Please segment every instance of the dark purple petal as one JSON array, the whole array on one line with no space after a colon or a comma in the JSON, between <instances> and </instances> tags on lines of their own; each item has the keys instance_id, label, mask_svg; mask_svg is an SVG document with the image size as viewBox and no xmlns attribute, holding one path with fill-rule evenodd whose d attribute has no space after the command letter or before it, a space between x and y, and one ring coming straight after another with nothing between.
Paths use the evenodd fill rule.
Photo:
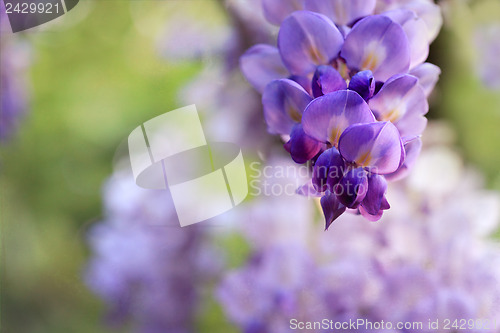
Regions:
<instances>
[{"instance_id":1,"label":"dark purple petal","mask_svg":"<svg viewBox=\"0 0 500 333\"><path fill-rule=\"evenodd\" d=\"M342 177L344 172L344 161L340 154L336 148L332 147L332 148L325 150L317 159L313 169L312 182L315 187L318 191L323 192L327 190L333 191L333 187L337 184Z\"/></svg>"},{"instance_id":2,"label":"dark purple petal","mask_svg":"<svg viewBox=\"0 0 500 333\"><path fill-rule=\"evenodd\" d=\"M384 84L379 92L368 102L370 107L378 120L383 121L392 121L400 131L401 136L409 136L421 134L426 124L426 119L423 128L420 119L427 113L429 108L426 96L422 88L418 83L418 79L414 76L405 74L392 77Z\"/></svg>"},{"instance_id":3,"label":"dark purple petal","mask_svg":"<svg viewBox=\"0 0 500 333\"><path fill-rule=\"evenodd\" d=\"M311 11L318 12L327 16L337 25L346 25L358 19L371 14L375 8L376 0L305 0L305 8Z\"/></svg>"},{"instance_id":4,"label":"dark purple petal","mask_svg":"<svg viewBox=\"0 0 500 333\"><path fill-rule=\"evenodd\" d=\"M347 171L337 185L335 185L335 194L340 203L349 208L357 208L360 203L362 202L365 197L368 190L368 184L367 173L362 167L358 167Z\"/></svg>"},{"instance_id":5,"label":"dark purple petal","mask_svg":"<svg viewBox=\"0 0 500 333\"><path fill-rule=\"evenodd\" d=\"M337 57L344 40L340 32L330 20L323 15L306 11L299 11L293 13L282 22L278 37L278 46L283 62L292 74L299 75L306 75L314 72L316 66L327 64L333 59Z\"/></svg>"},{"instance_id":6,"label":"dark purple petal","mask_svg":"<svg viewBox=\"0 0 500 333\"><path fill-rule=\"evenodd\" d=\"M338 146L338 140L343 131L349 126L353 124L374 122L375 119L367 104L356 92L347 90L343 90L330 93L315 99L308 105L302 116L302 123L307 134L319 141L324 142L330 142L333 146Z\"/></svg>"},{"instance_id":7,"label":"dark purple petal","mask_svg":"<svg viewBox=\"0 0 500 333\"><path fill-rule=\"evenodd\" d=\"M268 132L287 135L291 132L293 125L300 122L304 110L312 99L308 93L297 83L288 79L282 79L271 82L265 89L262 98L265 119L268 126Z\"/></svg>"},{"instance_id":8,"label":"dark purple petal","mask_svg":"<svg viewBox=\"0 0 500 333\"><path fill-rule=\"evenodd\" d=\"M386 174L391 173L397 170L401 164L404 153L403 145L397 128L391 122L377 122L373 123L352 125L346 129L340 138L339 143L339 150L341 154L348 162L352 162L364 167L372 173L381 174Z\"/></svg>"},{"instance_id":9,"label":"dark purple petal","mask_svg":"<svg viewBox=\"0 0 500 333\"><path fill-rule=\"evenodd\" d=\"M366 196L360 205L371 215L378 215L382 208L382 204L387 188L387 182L384 176L374 174L370 174L368 177L368 190Z\"/></svg>"},{"instance_id":10,"label":"dark purple petal","mask_svg":"<svg viewBox=\"0 0 500 333\"><path fill-rule=\"evenodd\" d=\"M348 89L355 91L366 101L371 98L374 94L375 90L375 81L373 73L369 70L359 72L352 77L349 83Z\"/></svg>"},{"instance_id":11,"label":"dark purple petal","mask_svg":"<svg viewBox=\"0 0 500 333\"><path fill-rule=\"evenodd\" d=\"M353 28L347 36L340 55L345 59L349 68L360 70L371 70L377 81L384 81L395 74L408 72L410 62L410 47L406 35L401 26L385 16L374 15L365 18L356 23Z\"/></svg>"},{"instance_id":12,"label":"dark purple petal","mask_svg":"<svg viewBox=\"0 0 500 333\"><path fill-rule=\"evenodd\" d=\"M320 201L325 219L325 230L327 230L332 223L336 219L346 211L346 207L340 203L335 194L334 194L329 191L327 191Z\"/></svg>"},{"instance_id":13,"label":"dark purple petal","mask_svg":"<svg viewBox=\"0 0 500 333\"><path fill-rule=\"evenodd\" d=\"M430 63L424 63L419 65L411 70L410 74L418 78L420 86L422 87L424 91L426 96L428 97L434 88L436 84L439 79L439 75L442 73L439 67Z\"/></svg>"},{"instance_id":14,"label":"dark purple petal","mask_svg":"<svg viewBox=\"0 0 500 333\"><path fill-rule=\"evenodd\" d=\"M410 49L410 69L424 62L427 58L429 51L428 34L427 27L424 21L415 14L415 12L408 10L399 9L386 12L381 14L388 17L396 23L401 25L408 38Z\"/></svg>"},{"instance_id":15,"label":"dark purple petal","mask_svg":"<svg viewBox=\"0 0 500 333\"><path fill-rule=\"evenodd\" d=\"M264 17L271 23L279 26L285 18L295 11L304 9L304 0L262 0L262 2Z\"/></svg>"},{"instance_id":16,"label":"dark purple petal","mask_svg":"<svg viewBox=\"0 0 500 333\"><path fill-rule=\"evenodd\" d=\"M305 134L301 124L296 124L293 128L290 136L290 140L286 143L285 148L290 154L293 160L297 163L301 164L305 163L312 158L317 155L323 145L318 141Z\"/></svg>"},{"instance_id":17,"label":"dark purple petal","mask_svg":"<svg viewBox=\"0 0 500 333\"><path fill-rule=\"evenodd\" d=\"M334 91L343 90L347 89L347 85L346 82L338 72L336 69L331 66L323 65L317 68L312 80L312 91L315 98Z\"/></svg>"},{"instance_id":18,"label":"dark purple petal","mask_svg":"<svg viewBox=\"0 0 500 333\"><path fill-rule=\"evenodd\" d=\"M263 44L258 44L246 51L240 58L240 67L245 77L256 90L262 93L267 84L274 80L288 77L288 72L282 62L278 49L272 46Z\"/></svg>"},{"instance_id":19,"label":"dark purple petal","mask_svg":"<svg viewBox=\"0 0 500 333\"><path fill-rule=\"evenodd\" d=\"M418 156L419 156L422 146L422 142L420 138L418 138L404 144L405 154L405 158L404 162L396 172L384 176L391 181L395 181L406 177L411 170L415 164Z\"/></svg>"}]
</instances>

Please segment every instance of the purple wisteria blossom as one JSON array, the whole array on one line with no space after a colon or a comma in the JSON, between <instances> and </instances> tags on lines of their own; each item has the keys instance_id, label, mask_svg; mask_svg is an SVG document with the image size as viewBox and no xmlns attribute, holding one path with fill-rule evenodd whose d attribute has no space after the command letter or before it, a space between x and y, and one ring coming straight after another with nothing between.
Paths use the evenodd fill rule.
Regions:
<instances>
[{"instance_id":1,"label":"purple wisteria blossom","mask_svg":"<svg viewBox=\"0 0 500 333\"><path fill-rule=\"evenodd\" d=\"M109 309L108 322L114 325L129 323L135 332L155 333L172 332L179 333L194 332L194 318L199 308L199 301L202 284L215 276L221 266L220 256L207 243L206 229L198 226L180 228L168 191L147 190L137 187L131 174L117 172L106 185L104 193L105 220L94 226L89 233L90 244L93 254L86 271L85 278L87 285L107 303Z\"/></svg>"},{"instance_id":2,"label":"purple wisteria blossom","mask_svg":"<svg viewBox=\"0 0 500 333\"><path fill-rule=\"evenodd\" d=\"M335 232L323 233L310 224L301 223L301 232L284 239L285 232L276 242L268 234L267 225L286 225L285 220L295 225L300 216L297 206L293 206L279 215L262 216L261 232L246 233L254 249L245 265L228 273L219 286L217 296L228 317L244 332L291 332L300 331L321 332L344 331L367 332L446 332L445 320L449 320L450 331L455 320L465 322L467 332L497 332L493 321L500 321L500 250L497 244L487 239L499 225L500 199L496 193L484 191L476 175L462 166L462 161L449 148L437 146L423 152L410 177L402 183L394 184L391 200L397 204L382 219L385 223L369 225L349 214L332 226ZM336 323L363 320L363 324L355 327L322 326L324 319ZM476 318L485 318L481 324L471 324ZM429 321L439 323L437 327L429 328ZM406 327L397 327L398 323L410 324ZM429 169L433 169L433 176L429 177ZM376 328L383 321L386 326Z\"/></svg>"},{"instance_id":3,"label":"purple wisteria blossom","mask_svg":"<svg viewBox=\"0 0 500 333\"><path fill-rule=\"evenodd\" d=\"M500 23L495 23L476 28L474 39L477 50L481 50L477 55L476 67L478 75L484 85L491 89L500 89L500 64L497 57L500 52L500 42L498 37L500 33Z\"/></svg>"},{"instance_id":4,"label":"purple wisteria blossom","mask_svg":"<svg viewBox=\"0 0 500 333\"><path fill-rule=\"evenodd\" d=\"M28 105L27 97L28 93L28 89L26 69L30 63L28 45L12 34L5 11L4 2L0 3L0 141L4 141L13 136L17 130L21 121L24 117L27 111Z\"/></svg>"},{"instance_id":5,"label":"purple wisteria blossom","mask_svg":"<svg viewBox=\"0 0 500 333\"><path fill-rule=\"evenodd\" d=\"M272 23L280 25L276 47L260 44L253 46L240 59L241 70L252 85L261 93L268 131L286 138L285 148L296 163L310 162L314 166L312 182L299 189L299 193L320 196L327 227L347 209L357 211L370 220L378 220L390 205L385 198L386 180L402 178L409 172L420 151L420 136L428 123L425 115L429 109L427 98L437 81L440 71L436 66L424 62L428 54L429 46L441 24L438 7L429 1L403 1L398 8L394 2L323 0L283 1L263 0L264 16Z\"/></svg>"}]
</instances>

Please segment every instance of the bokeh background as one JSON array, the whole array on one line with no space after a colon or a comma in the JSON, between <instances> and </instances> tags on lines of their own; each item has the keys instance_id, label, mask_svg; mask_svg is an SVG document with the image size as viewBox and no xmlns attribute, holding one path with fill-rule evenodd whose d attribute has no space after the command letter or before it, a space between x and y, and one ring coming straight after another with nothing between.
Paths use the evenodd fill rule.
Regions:
<instances>
[{"instance_id":1,"label":"bokeh background","mask_svg":"<svg viewBox=\"0 0 500 333\"><path fill-rule=\"evenodd\" d=\"M126 138L133 129L145 121L170 110L196 102L208 132L216 135L230 128L240 136L239 142L253 159L279 146L279 140L265 134L256 93L243 80L237 69L237 55L257 41L266 41L273 32L256 15L255 5L239 1L191 0L147 1L82 0L73 11L46 25L14 35L2 28L2 75L14 66L19 89L15 98L24 100L22 113L15 130L0 142L1 294L1 329L5 332L113 332L105 317L107 305L85 285L85 271L92 254L88 240L89 231L103 216L102 188L126 150ZM431 98L430 119L446 124L446 131L439 132L464 159L465 164L478 170L485 180L485 188L500 191L500 153L498 147L500 140L500 2L493 0L458 1L440 1L444 17L443 29L431 48L429 61L441 67L441 78ZM226 318L220 305L206 295L203 314L197 316L195 326L198 332L230 332L239 330ZM217 246L224 252L228 267L238 267L245 259L249 247L238 235L219 239ZM127 326L119 326L118 331L127 331ZM12 56L14 65L5 60Z\"/></svg>"}]
</instances>

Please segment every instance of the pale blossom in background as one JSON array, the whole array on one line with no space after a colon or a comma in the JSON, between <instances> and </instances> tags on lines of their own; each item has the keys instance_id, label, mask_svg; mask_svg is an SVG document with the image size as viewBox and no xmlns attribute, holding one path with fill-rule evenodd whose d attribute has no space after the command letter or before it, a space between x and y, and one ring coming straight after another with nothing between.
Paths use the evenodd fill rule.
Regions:
<instances>
[{"instance_id":1,"label":"pale blossom in background","mask_svg":"<svg viewBox=\"0 0 500 333\"><path fill-rule=\"evenodd\" d=\"M88 237L92 256L85 271L85 280L90 289L105 301L108 307L108 323L119 328L128 323L138 332L152 333L175 332L195 332L195 319L200 310L201 295L206 284L216 276L222 267L223 261L220 252L210 245L207 229L197 225L180 228L169 191L163 190L148 190L138 187L134 182L133 176L128 172L115 172L104 188L104 220L94 225L89 232Z\"/></svg>"},{"instance_id":2,"label":"pale blossom in background","mask_svg":"<svg viewBox=\"0 0 500 333\"><path fill-rule=\"evenodd\" d=\"M5 10L3 1L0 5L0 114L0 141L5 141L14 136L26 115L29 108L29 91L28 68L32 61L31 56L31 49L27 41L12 33Z\"/></svg>"},{"instance_id":3,"label":"pale blossom in background","mask_svg":"<svg viewBox=\"0 0 500 333\"><path fill-rule=\"evenodd\" d=\"M325 318L336 321L362 318L375 322L421 322L425 325L430 320L487 318L500 321L500 246L489 238L498 227L500 212L500 199L497 193L485 190L478 174L466 166L456 153L448 146L434 143L430 146L425 142L422 154L410 177L404 181L392 183L389 198L395 205L378 223L368 223L358 216L346 213L331 225L329 232L319 232L319 221L304 220L300 228L294 220L298 208L294 205L274 222L272 214L267 220L271 225L281 223L286 229L286 220L302 237L290 236L287 242L283 237L275 242L273 237L266 238L265 246L255 242L252 253L244 266L229 272L219 286L217 296L229 318L242 330L248 332L291 332L290 319L294 318L300 321L319 321ZM260 233L250 229L246 232L250 240ZM267 230L263 221L260 235ZM362 333L374 331L361 329ZM473 332L482 330L468 329Z\"/></svg>"},{"instance_id":4,"label":"pale blossom in background","mask_svg":"<svg viewBox=\"0 0 500 333\"><path fill-rule=\"evenodd\" d=\"M497 60L500 53L500 23L490 23L477 27L475 32L473 35L475 48L477 51L475 55L476 59L475 66L478 75L482 83L487 87L491 89L500 90L500 61Z\"/></svg>"}]
</instances>

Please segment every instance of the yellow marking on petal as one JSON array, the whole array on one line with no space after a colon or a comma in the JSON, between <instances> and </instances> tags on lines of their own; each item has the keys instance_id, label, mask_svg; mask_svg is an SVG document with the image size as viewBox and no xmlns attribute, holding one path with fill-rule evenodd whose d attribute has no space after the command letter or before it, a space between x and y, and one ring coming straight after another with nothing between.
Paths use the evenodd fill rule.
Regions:
<instances>
[{"instance_id":1,"label":"yellow marking on petal","mask_svg":"<svg viewBox=\"0 0 500 333\"><path fill-rule=\"evenodd\" d=\"M337 65L337 70L344 80L348 81L349 80L350 80L349 70L347 66L344 62L340 61L339 61Z\"/></svg>"},{"instance_id":2,"label":"yellow marking on petal","mask_svg":"<svg viewBox=\"0 0 500 333\"><path fill-rule=\"evenodd\" d=\"M369 151L368 151L364 153L356 160L357 164L364 166L366 166L370 164L372 158Z\"/></svg>"},{"instance_id":3,"label":"yellow marking on petal","mask_svg":"<svg viewBox=\"0 0 500 333\"><path fill-rule=\"evenodd\" d=\"M320 65L318 64L323 64L327 61L324 60L324 58L319 51L315 46L310 46L307 51L308 51L308 53L314 63Z\"/></svg>"},{"instance_id":4,"label":"yellow marking on petal","mask_svg":"<svg viewBox=\"0 0 500 333\"><path fill-rule=\"evenodd\" d=\"M378 66L379 62L378 55L377 57L376 52L372 51L370 51L364 59L362 63L361 68L364 70L370 70L372 71Z\"/></svg>"},{"instance_id":5,"label":"yellow marking on petal","mask_svg":"<svg viewBox=\"0 0 500 333\"><path fill-rule=\"evenodd\" d=\"M330 143L334 146L337 147L340 136L342 132L341 128L337 127L336 127L331 130L331 132L329 138Z\"/></svg>"},{"instance_id":6,"label":"yellow marking on petal","mask_svg":"<svg viewBox=\"0 0 500 333\"><path fill-rule=\"evenodd\" d=\"M383 116L383 120L385 121L389 121L394 122L398 120L400 116L400 113L398 108L395 108L393 109L385 115Z\"/></svg>"},{"instance_id":7,"label":"yellow marking on petal","mask_svg":"<svg viewBox=\"0 0 500 333\"><path fill-rule=\"evenodd\" d=\"M292 104L288 104L286 107L287 112L291 119L299 123L301 122L301 118L302 116L300 111Z\"/></svg>"}]
</instances>

